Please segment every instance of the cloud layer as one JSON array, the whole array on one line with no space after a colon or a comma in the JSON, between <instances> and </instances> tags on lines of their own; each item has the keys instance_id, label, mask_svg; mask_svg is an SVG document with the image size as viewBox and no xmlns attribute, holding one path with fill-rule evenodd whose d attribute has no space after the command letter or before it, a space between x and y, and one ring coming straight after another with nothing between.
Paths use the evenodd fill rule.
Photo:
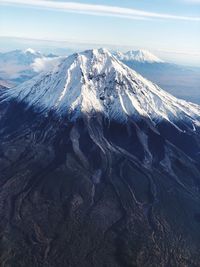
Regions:
<instances>
[{"instance_id":1,"label":"cloud layer","mask_svg":"<svg viewBox=\"0 0 200 267\"><path fill-rule=\"evenodd\" d=\"M58 57L54 58L50 58L45 57L41 58L36 58L34 62L34 63L31 64L31 69L32 67L34 71L39 73L43 71L49 71L53 69L55 67L60 63L61 58Z\"/></svg>"},{"instance_id":2,"label":"cloud layer","mask_svg":"<svg viewBox=\"0 0 200 267\"><path fill-rule=\"evenodd\" d=\"M21 5L25 6L41 8L54 9L67 12L84 14L100 16L111 16L129 19L160 19L194 21L200 21L200 17L194 17L174 15L162 13L151 12L139 10L138 9L126 8L116 6L98 5L73 2L65 2L45 0L1 0L0 4L9 5ZM200 2L200 0L191 0L193 1Z\"/></svg>"}]
</instances>

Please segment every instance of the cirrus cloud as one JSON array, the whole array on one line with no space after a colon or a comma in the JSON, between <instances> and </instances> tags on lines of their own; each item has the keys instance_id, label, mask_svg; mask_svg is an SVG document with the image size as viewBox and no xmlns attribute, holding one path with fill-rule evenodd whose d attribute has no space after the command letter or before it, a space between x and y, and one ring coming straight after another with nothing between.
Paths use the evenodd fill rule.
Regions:
<instances>
[{"instance_id":1,"label":"cirrus cloud","mask_svg":"<svg viewBox=\"0 0 200 267\"><path fill-rule=\"evenodd\" d=\"M75 13L92 15L99 16L107 16L123 18L130 19L161 19L174 20L195 21L200 21L200 17L196 17L179 15L175 15L163 13L151 12L130 8L127 8L115 6L101 5L91 4L72 2L66 2L47 0L1 0L0 4L9 5L19 5L31 7L41 8L54 9L67 12ZM190 0L193 1L200 2L200 0Z\"/></svg>"}]
</instances>

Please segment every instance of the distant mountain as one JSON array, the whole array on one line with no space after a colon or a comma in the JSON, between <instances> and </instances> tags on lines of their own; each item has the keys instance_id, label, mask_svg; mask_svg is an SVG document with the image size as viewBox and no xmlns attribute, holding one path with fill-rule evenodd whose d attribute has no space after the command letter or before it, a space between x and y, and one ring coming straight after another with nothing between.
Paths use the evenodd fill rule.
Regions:
<instances>
[{"instance_id":1,"label":"distant mountain","mask_svg":"<svg viewBox=\"0 0 200 267\"><path fill-rule=\"evenodd\" d=\"M200 104L200 68L194 67L181 66L176 64L172 64L164 61L158 58L154 55L147 51L139 50L141 52L135 51L130 51L126 53L117 52L113 52L114 55L125 64L145 77L149 79L157 84L175 96L195 103Z\"/></svg>"},{"instance_id":2,"label":"distant mountain","mask_svg":"<svg viewBox=\"0 0 200 267\"><path fill-rule=\"evenodd\" d=\"M11 52L0 53L0 76L2 80L6 80L10 82L10 84L17 85L27 80L28 80L38 74L38 72L34 67L35 61L39 59L42 60L55 58L56 56L52 54L48 55L44 55L39 52L34 50L30 48L27 49L23 51L19 50L9 51Z\"/></svg>"},{"instance_id":3,"label":"distant mountain","mask_svg":"<svg viewBox=\"0 0 200 267\"><path fill-rule=\"evenodd\" d=\"M125 53L117 52L113 52L113 53L119 60L124 61L134 61L142 63L164 63L164 61L159 58L148 51L146 50L132 50Z\"/></svg>"},{"instance_id":4,"label":"distant mountain","mask_svg":"<svg viewBox=\"0 0 200 267\"><path fill-rule=\"evenodd\" d=\"M2 53L0 53L0 62L6 64L9 62L12 62L18 65L23 65L23 66L27 65L28 66L35 61L34 60L34 59L43 57L43 55L41 53L30 48L27 49L23 51L21 50L16 50L8 52Z\"/></svg>"},{"instance_id":5,"label":"distant mountain","mask_svg":"<svg viewBox=\"0 0 200 267\"><path fill-rule=\"evenodd\" d=\"M0 92L0 204L0 215L1 251L0 264L19 267L52 266L94 267L155 266L199 266L200 258L200 135L200 106L176 98L128 67L104 49L96 49L74 54L61 60L60 64L15 88Z\"/></svg>"}]
</instances>

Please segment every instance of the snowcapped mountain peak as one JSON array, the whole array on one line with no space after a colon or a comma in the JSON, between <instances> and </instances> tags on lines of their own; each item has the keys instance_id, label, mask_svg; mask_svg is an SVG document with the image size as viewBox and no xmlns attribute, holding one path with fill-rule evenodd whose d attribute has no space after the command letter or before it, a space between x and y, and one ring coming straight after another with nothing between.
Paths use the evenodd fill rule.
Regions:
<instances>
[{"instance_id":1,"label":"snowcapped mountain peak","mask_svg":"<svg viewBox=\"0 0 200 267\"><path fill-rule=\"evenodd\" d=\"M126 53L127 57L131 57L129 58L140 62L147 62L151 63L152 61L152 63L163 62L163 61L148 51L146 50L138 50L134 51L129 51Z\"/></svg>"},{"instance_id":2,"label":"snowcapped mountain peak","mask_svg":"<svg viewBox=\"0 0 200 267\"><path fill-rule=\"evenodd\" d=\"M108 59L107 60L112 58L112 56L108 49L102 48L98 48L100 49L94 49L88 50L78 53L72 54L74 55L70 56L78 59L88 58L87 59L95 61L96 59L96 61L100 61L104 59L104 60Z\"/></svg>"},{"instance_id":3,"label":"snowcapped mountain peak","mask_svg":"<svg viewBox=\"0 0 200 267\"><path fill-rule=\"evenodd\" d=\"M53 70L35 77L31 80L17 87L8 91L7 96L16 98L20 101L26 102L29 106L33 106L41 111L45 111L53 110L60 115L70 114L71 118L76 118L84 114L89 116L94 113L102 113L106 117L124 122L128 119L146 117L155 122L163 119L173 123L173 122L181 119L185 119L191 123L191 127L195 127L199 120L200 116L200 107L182 100L177 99L129 68L113 56L105 49L94 49L74 54L66 58L60 60L60 63L55 66Z\"/></svg>"},{"instance_id":4,"label":"snowcapped mountain peak","mask_svg":"<svg viewBox=\"0 0 200 267\"><path fill-rule=\"evenodd\" d=\"M39 52L34 50L35 49L29 48L24 51L25 54L29 53L34 55L41 54Z\"/></svg>"},{"instance_id":5,"label":"snowcapped mountain peak","mask_svg":"<svg viewBox=\"0 0 200 267\"><path fill-rule=\"evenodd\" d=\"M136 61L142 63L161 63L165 62L150 52L149 51L140 49L141 50L132 50L125 53L117 52L114 53L114 54L119 60L132 61Z\"/></svg>"}]
</instances>

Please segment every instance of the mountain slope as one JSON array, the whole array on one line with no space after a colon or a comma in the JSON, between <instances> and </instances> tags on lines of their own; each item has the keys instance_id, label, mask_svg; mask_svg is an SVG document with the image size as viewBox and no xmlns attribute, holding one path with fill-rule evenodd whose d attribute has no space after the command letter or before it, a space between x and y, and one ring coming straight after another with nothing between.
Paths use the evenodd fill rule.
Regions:
<instances>
[{"instance_id":1,"label":"mountain slope","mask_svg":"<svg viewBox=\"0 0 200 267\"><path fill-rule=\"evenodd\" d=\"M63 61L53 70L6 92L0 92L0 204L0 233L2 238L0 264L6 266L51 266L95 267L150 266L198 266L200 259L199 253L200 227L200 160L199 155L200 147L199 106L174 98L121 63L104 50L100 49L73 55Z\"/></svg>"},{"instance_id":2,"label":"mountain slope","mask_svg":"<svg viewBox=\"0 0 200 267\"><path fill-rule=\"evenodd\" d=\"M0 85L0 90L4 90L8 89L8 88L2 85Z\"/></svg>"}]
</instances>

